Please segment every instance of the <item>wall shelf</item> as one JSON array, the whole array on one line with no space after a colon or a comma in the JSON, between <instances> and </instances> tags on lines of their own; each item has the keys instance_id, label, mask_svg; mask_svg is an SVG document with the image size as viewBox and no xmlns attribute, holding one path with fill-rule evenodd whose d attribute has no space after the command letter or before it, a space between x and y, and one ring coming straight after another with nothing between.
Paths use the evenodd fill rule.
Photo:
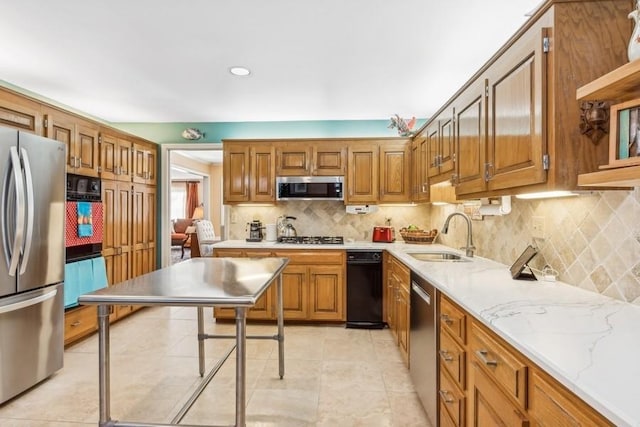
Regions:
<instances>
[{"instance_id":1,"label":"wall shelf","mask_svg":"<svg viewBox=\"0 0 640 427\"><path fill-rule=\"evenodd\" d=\"M576 96L578 101L597 100L613 100L619 102L640 98L640 60L636 60L620 67L577 89Z\"/></svg>"}]
</instances>

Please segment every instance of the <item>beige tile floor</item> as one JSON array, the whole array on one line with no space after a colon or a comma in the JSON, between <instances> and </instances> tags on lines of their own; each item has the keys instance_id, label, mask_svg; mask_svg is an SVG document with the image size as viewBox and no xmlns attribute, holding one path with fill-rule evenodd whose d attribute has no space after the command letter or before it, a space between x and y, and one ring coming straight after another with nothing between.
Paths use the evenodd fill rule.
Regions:
<instances>
[{"instance_id":1,"label":"beige tile floor","mask_svg":"<svg viewBox=\"0 0 640 427\"><path fill-rule=\"evenodd\" d=\"M346 329L342 326L285 326L285 378L278 378L277 342L269 340L248 340L247 348L247 426L430 426L414 391L409 375L388 330L362 330ZM113 419L134 422L168 423L198 385L195 308L148 308L113 325L111 329L111 414ZM96 426L98 420L97 339L95 335L65 350L64 368L49 379L0 407L0 425L6 427L39 427ZM232 354L183 420L183 424L233 424L235 404L235 359ZM232 340L206 340L207 369L215 363L216 358L231 346ZM233 324L216 324L207 309L206 331L210 333L233 333ZM275 333L274 325L248 325L248 334Z\"/></svg>"}]
</instances>

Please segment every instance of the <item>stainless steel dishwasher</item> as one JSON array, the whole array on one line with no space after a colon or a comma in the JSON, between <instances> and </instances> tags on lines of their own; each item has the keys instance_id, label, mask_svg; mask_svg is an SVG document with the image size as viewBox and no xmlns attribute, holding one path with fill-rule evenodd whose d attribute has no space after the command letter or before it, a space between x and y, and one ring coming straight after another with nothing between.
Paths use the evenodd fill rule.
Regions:
<instances>
[{"instance_id":1,"label":"stainless steel dishwasher","mask_svg":"<svg viewBox=\"0 0 640 427\"><path fill-rule=\"evenodd\" d=\"M410 374L414 387L433 427L438 425L437 396L438 378L437 372L437 344L438 336L436 326L437 315L436 310L436 289L424 279L411 271L410 318Z\"/></svg>"}]
</instances>

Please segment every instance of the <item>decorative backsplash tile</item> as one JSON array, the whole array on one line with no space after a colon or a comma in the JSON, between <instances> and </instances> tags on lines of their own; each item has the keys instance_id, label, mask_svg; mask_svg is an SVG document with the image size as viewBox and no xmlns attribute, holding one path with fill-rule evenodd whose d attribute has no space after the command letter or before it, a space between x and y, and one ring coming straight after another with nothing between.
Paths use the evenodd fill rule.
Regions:
<instances>
[{"instance_id":1,"label":"decorative backsplash tile","mask_svg":"<svg viewBox=\"0 0 640 427\"><path fill-rule=\"evenodd\" d=\"M480 221L473 221L473 236L477 255L511 265L528 244L533 243L540 251L530 265L540 271L547 263L559 273L559 280L595 292L640 305L640 188L633 191L613 191L586 193L577 197L541 200L523 200L512 198L512 212L504 216L486 216ZM245 224L256 218L265 223L275 223L277 217L284 214L298 217L293 223L299 235L341 235L348 239L370 241L373 226L385 225L385 218L391 218L398 238L400 228L412 224L426 229L441 228L448 214L463 209L462 205L433 206L429 205L403 206L381 206L377 212L366 215L347 215L343 203L330 201L298 201L269 207L239 206L230 207L231 216L236 217L236 222L228 225L230 239L245 239ZM453 218L447 235L439 235L438 242L454 247L464 246L466 242L466 223L460 218ZM544 239L533 238L532 224L534 217L544 223Z\"/></svg>"},{"instance_id":2,"label":"decorative backsplash tile","mask_svg":"<svg viewBox=\"0 0 640 427\"><path fill-rule=\"evenodd\" d=\"M595 292L640 305L640 188L633 191L613 191L586 193L576 197L540 200L523 200L512 198L512 212L504 216L485 216L482 221L473 221L473 235L477 255L510 265L530 242L541 251L531 262L533 268L541 270L547 263L559 273L559 280ZM454 247L464 246L466 240L466 223L461 219L452 219L449 234L439 236L439 242ZM432 206L431 211L432 226L439 228L449 214L457 210L462 210L462 206ZM534 217L543 218L545 239L533 238L532 225Z\"/></svg>"}]
</instances>

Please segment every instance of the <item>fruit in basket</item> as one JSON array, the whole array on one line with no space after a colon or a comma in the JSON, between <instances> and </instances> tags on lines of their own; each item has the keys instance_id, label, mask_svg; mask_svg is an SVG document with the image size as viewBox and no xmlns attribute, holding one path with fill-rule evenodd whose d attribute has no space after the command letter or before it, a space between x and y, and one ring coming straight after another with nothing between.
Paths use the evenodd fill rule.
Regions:
<instances>
[{"instance_id":1,"label":"fruit in basket","mask_svg":"<svg viewBox=\"0 0 640 427\"><path fill-rule=\"evenodd\" d=\"M410 224L407 228L408 231L419 231L419 229L416 225Z\"/></svg>"}]
</instances>

